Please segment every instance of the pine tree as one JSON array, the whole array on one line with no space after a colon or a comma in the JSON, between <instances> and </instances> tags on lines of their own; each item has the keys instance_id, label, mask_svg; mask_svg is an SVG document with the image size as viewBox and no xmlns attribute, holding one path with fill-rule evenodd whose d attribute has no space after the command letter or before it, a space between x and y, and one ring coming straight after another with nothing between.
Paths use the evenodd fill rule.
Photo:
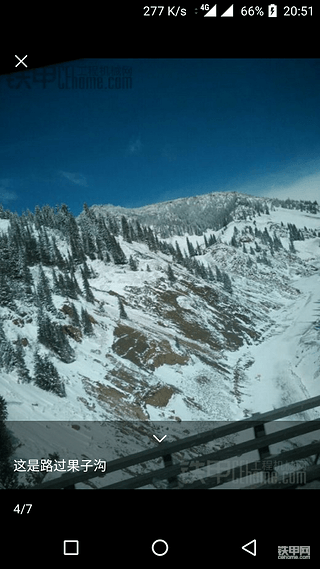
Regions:
<instances>
[{"instance_id":1,"label":"pine tree","mask_svg":"<svg viewBox=\"0 0 320 569\"><path fill-rule=\"evenodd\" d=\"M81 273L83 282L84 294L86 301L89 302L93 303L95 302L94 297L92 292L87 278L83 270L81 268Z\"/></svg>"},{"instance_id":2,"label":"pine tree","mask_svg":"<svg viewBox=\"0 0 320 569\"><path fill-rule=\"evenodd\" d=\"M22 243L18 240L17 235L13 234L9 236L8 247L8 251L10 262L8 267L7 274L11 281L16 280L20 280L22 277L23 253L22 248Z\"/></svg>"},{"instance_id":3,"label":"pine tree","mask_svg":"<svg viewBox=\"0 0 320 569\"><path fill-rule=\"evenodd\" d=\"M14 452L12 437L6 425L6 421L8 416L6 400L0 395L0 483L2 488L7 489L18 489L22 487L18 483L18 473L13 470L11 457Z\"/></svg>"},{"instance_id":4,"label":"pine tree","mask_svg":"<svg viewBox=\"0 0 320 569\"><path fill-rule=\"evenodd\" d=\"M176 277L174 275L172 268L170 264L168 264L167 271L167 276L171 284L175 282L176 281Z\"/></svg>"},{"instance_id":5,"label":"pine tree","mask_svg":"<svg viewBox=\"0 0 320 569\"><path fill-rule=\"evenodd\" d=\"M295 224L288 223L287 225L289 230L290 238L290 240L294 241L295 240L299 240L299 233Z\"/></svg>"},{"instance_id":6,"label":"pine tree","mask_svg":"<svg viewBox=\"0 0 320 569\"><path fill-rule=\"evenodd\" d=\"M26 228L24 239L25 258L27 265L31 266L40 262L39 252L38 251L36 239L28 225Z\"/></svg>"},{"instance_id":7,"label":"pine tree","mask_svg":"<svg viewBox=\"0 0 320 569\"><path fill-rule=\"evenodd\" d=\"M39 310L38 317L38 333L37 337L39 342L52 351L65 363L70 363L74 361L74 350L70 345L66 336L61 326L55 322L50 321L47 315L44 314L42 310Z\"/></svg>"},{"instance_id":8,"label":"pine tree","mask_svg":"<svg viewBox=\"0 0 320 569\"><path fill-rule=\"evenodd\" d=\"M59 279L58 280L57 274L54 268L52 268L52 272L53 288L53 293L59 295L61 294Z\"/></svg>"},{"instance_id":9,"label":"pine tree","mask_svg":"<svg viewBox=\"0 0 320 569\"><path fill-rule=\"evenodd\" d=\"M70 345L67 337L63 330L63 329L60 325L56 323L52 323L51 332L52 334L51 339L51 343L50 347L62 361L66 363L72 363L75 359L75 353L73 349Z\"/></svg>"},{"instance_id":10,"label":"pine tree","mask_svg":"<svg viewBox=\"0 0 320 569\"><path fill-rule=\"evenodd\" d=\"M206 279L208 279L207 269L206 268L204 264L205 263L200 262L200 274L201 278Z\"/></svg>"},{"instance_id":11,"label":"pine tree","mask_svg":"<svg viewBox=\"0 0 320 569\"><path fill-rule=\"evenodd\" d=\"M183 256L180 249L178 242L176 240L175 245L176 249L175 256L176 260L179 264L183 264Z\"/></svg>"},{"instance_id":12,"label":"pine tree","mask_svg":"<svg viewBox=\"0 0 320 569\"><path fill-rule=\"evenodd\" d=\"M74 303L71 303L71 307L72 313L71 317L72 323L75 327L80 328L80 318L78 312Z\"/></svg>"},{"instance_id":13,"label":"pine tree","mask_svg":"<svg viewBox=\"0 0 320 569\"><path fill-rule=\"evenodd\" d=\"M49 311L55 314L56 310L53 302L52 295L48 279L45 274L42 266L40 264L39 273L39 280L38 284L37 289L38 304L44 307Z\"/></svg>"},{"instance_id":14,"label":"pine tree","mask_svg":"<svg viewBox=\"0 0 320 569\"><path fill-rule=\"evenodd\" d=\"M72 259L75 264L81 264L85 260L85 256L80 239L80 237L77 238L71 235L70 238L70 243L71 255Z\"/></svg>"},{"instance_id":15,"label":"pine tree","mask_svg":"<svg viewBox=\"0 0 320 569\"><path fill-rule=\"evenodd\" d=\"M233 247L237 248L238 246L237 241L235 235L233 235L231 239L231 243L230 243Z\"/></svg>"},{"instance_id":16,"label":"pine tree","mask_svg":"<svg viewBox=\"0 0 320 569\"><path fill-rule=\"evenodd\" d=\"M76 299L77 299L78 296L76 288L76 284L75 279L71 277L67 271L66 271L64 275L64 293L67 298ZM89 289L91 293L90 287L89 285Z\"/></svg>"},{"instance_id":17,"label":"pine tree","mask_svg":"<svg viewBox=\"0 0 320 569\"><path fill-rule=\"evenodd\" d=\"M137 241L137 236L131 223L129 223L129 229L131 242Z\"/></svg>"},{"instance_id":18,"label":"pine tree","mask_svg":"<svg viewBox=\"0 0 320 569\"><path fill-rule=\"evenodd\" d=\"M112 235L117 236L119 235L119 229L118 225L117 220L116 218L109 215L108 217L108 221L109 229Z\"/></svg>"},{"instance_id":19,"label":"pine tree","mask_svg":"<svg viewBox=\"0 0 320 569\"><path fill-rule=\"evenodd\" d=\"M10 341L6 338L1 320L0 323L0 369L3 368L5 372L12 372L16 364L16 357L15 352L12 346Z\"/></svg>"},{"instance_id":20,"label":"pine tree","mask_svg":"<svg viewBox=\"0 0 320 569\"><path fill-rule=\"evenodd\" d=\"M138 270L137 262L136 261L132 256L131 254L129 260L129 265L131 270L136 271Z\"/></svg>"},{"instance_id":21,"label":"pine tree","mask_svg":"<svg viewBox=\"0 0 320 569\"><path fill-rule=\"evenodd\" d=\"M218 267L219 266L215 266L216 273L216 277L218 282L223 282L223 277L222 273Z\"/></svg>"},{"instance_id":22,"label":"pine tree","mask_svg":"<svg viewBox=\"0 0 320 569\"><path fill-rule=\"evenodd\" d=\"M33 293L34 282L32 274L28 265L27 264L26 259L24 256L23 272L24 290L24 294L27 300L29 300L33 298L34 292Z\"/></svg>"},{"instance_id":23,"label":"pine tree","mask_svg":"<svg viewBox=\"0 0 320 569\"><path fill-rule=\"evenodd\" d=\"M24 383L29 383L31 382L31 378L27 367L25 361L23 351L23 347L20 336L18 336L15 353L16 365L19 379Z\"/></svg>"},{"instance_id":24,"label":"pine tree","mask_svg":"<svg viewBox=\"0 0 320 569\"><path fill-rule=\"evenodd\" d=\"M229 276L224 272L223 273L223 282L224 288L228 293L232 294L233 291L232 286L231 280Z\"/></svg>"},{"instance_id":25,"label":"pine tree","mask_svg":"<svg viewBox=\"0 0 320 569\"><path fill-rule=\"evenodd\" d=\"M264 231L262 234L262 240L266 245L270 245L271 242L272 244L272 240L270 236L266 227L265 226Z\"/></svg>"},{"instance_id":26,"label":"pine tree","mask_svg":"<svg viewBox=\"0 0 320 569\"><path fill-rule=\"evenodd\" d=\"M66 287L63 275L62 273L59 273L58 278L59 288L60 292L58 293L62 296L65 296L66 291Z\"/></svg>"},{"instance_id":27,"label":"pine tree","mask_svg":"<svg viewBox=\"0 0 320 569\"><path fill-rule=\"evenodd\" d=\"M84 202L83 205L83 210L87 217L90 218L90 211L88 206L86 202Z\"/></svg>"},{"instance_id":28,"label":"pine tree","mask_svg":"<svg viewBox=\"0 0 320 569\"><path fill-rule=\"evenodd\" d=\"M44 345L50 347L50 340L51 336L50 331L50 321L49 319L44 313L42 306L40 305L38 310L37 319L37 340Z\"/></svg>"},{"instance_id":29,"label":"pine tree","mask_svg":"<svg viewBox=\"0 0 320 569\"><path fill-rule=\"evenodd\" d=\"M58 267L59 269L63 269L65 266L65 261L56 243L56 240L54 236L52 236L52 243L53 251L54 265Z\"/></svg>"},{"instance_id":30,"label":"pine tree","mask_svg":"<svg viewBox=\"0 0 320 569\"><path fill-rule=\"evenodd\" d=\"M294 239L290 238L289 245L289 251L292 253L296 253L296 250L294 246L293 240Z\"/></svg>"},{"instance_id":31,"label":"pine tree","mask_svg":"<svg viewBox=\"0 0 320 569\"><path fill-rule=\"evenodd\" d=\"M72 255L76 263L81 263L84 259L84 253L82 247L82 243L78 224L77 224L76 220L71 212L69 212L68 219L68 236L70 245L72 249Z\"/></svg>"},{"instance_id":32,"label":"pine tree","mask_svg":"<svg viewBox=\"0 0 320 569\"><path fill-rule=\"evenodd\" d=\"M129 225L127 220L124 215L123 217L122 215L121 219L122 231L123 239L128 242L131 243L132 241L131 239Z\"/></svg>"},{"instance_id":33,"label":"pine tree","mask_svg":"<svg viewBox=\"0 0 320 569\"><path fill-rule=\"evenodd\" d=\"M86 227L82 225L82 249L84 253L84 255L87 255L91 260L95 260L96 244L95 239L91 230Z\"/></svg>"},{"instance_id":34,"label":"pine tree","mask_svg":"<svg viewBox=\"0 0 320 569\"><path fill-rule=\"evenodd\" d=\"M136 220L136 230L137 240L141 242L142 241L144 240L144 236L143 231L140 224L138 220Z\"/></svg>"},{"instance_id":35,"label":"pine tree","mask_svg":"<svg viewBox=\"0 0 320 569\"><path fill-rule=\"evenodd\" d=\"M34 215L34 222L35 228L36 230L40 230L43 223L41 211L39 206L37 205L35 206Z\"/></svg>"},{"instance_id":36,"label":"pine tree","mask_svg":"<svg viewBox=\"0 0 320 569\"><path fill-rule=\"evenodd\" d=\"M83 329L83 333L88 336L92 336L94 332L91 320L87 310L82 307L81 312L81 321Z\"/></svg>"},{"instance_id":37,"label":"pine tree","mask_svg":"<svg viewBox=\"0 0 320 569\"><path fill-rule=\"evenodd\" d=\"M5 274L1 270L0 279L0 306L5 306L14 310L15 308L15 304L13 290Z\"/></svg>"},{"instance_id":38,"label":"pine tree","mask_svg":"<svg viewBox=\"0 0 320 569\"><path fill-rule=\"evenodd\" d=\"M4 205L0 204L0 219L6 219L6 216L4 211L3 206Z\"/></svg>"},{"instance_id":39,"label":"pine tree","mask_svg":"<svg viewBox=\"0 0 320 569\"><path fill-rule=\"evenodd\" d=\"M4 272L7 276L9 272L10 255L9 257L9 248L8 235L3 233L1 234L0 232L0 250L1 254L0 257L0 261L1 273Z\"/></svg>"},{"instance_id":40,"label":"pine tree","mask_svg":"<svg viewBox=\"0 0 320 569\"><path fill-rule=\"evenodd\" d=\"M102 261L104 260L103 249L104 248L103 243L99 236L97 236L96 239L97 252L97 256L98 260Z\"/></svg>"},{"instance_id":41,"label":"pine tree","mask_svg":"<svg viewBox=\"0 0 320 569\"><path fill-rule=\"evenodd\" d=\"M43 358L37 351L34 355L34 379L35 383L38 387L42 389L46 389L48 384L47 381L46 372L44 364Z\"/></svg>"},{"instance_id":42,"label":"pine tree","mask_svg":"<svg viewBox=\"0 0 320 569\"><path fill-rule=\"evenodd\" d=\"M83 266L82 270L84 274L87 278L91 278L92 274L92 272L88 265L86 261L83 262Z\"/></svg>"},{"instance_id":43,"label":"pine tree","mask_svg":"<svg viewBox=\"0 0 320 569\"><path fill-rule=\"evenodd\" d=\"M197 277L201 276L200 275L200 266L197 260L194 258L192 261L191 266L192 270Z\"/></svg>"},{"instance_id":44,"label":"pine tree","mask_svg":"<svg viewBox=\"0 0 320 569\"><path fill-rule=\"evenodd\" d=\"M34 358L35 362L34 369L34 378L35 384L40 388L46 391L52 392L61 397L65 397L66 395L65 386L52 362L49 359L47 355L43 356L42 357L37 351Z\"/></svg>"},{"instance_id":45,"label":"pine tree","mask_svg":"<svg viewBox=\"0 0 320 569\"><path fill-rule=\"evenodd\" d=\"M53 207L52 207L47 204L46 204L42 206L41 211L44 226L49 228L52 229L56 229L56 224L55 211Z\"/></svg>"},{"instance_id":46,"label":"pine tree","mask_svg":"<svg viewBox=\"0 0 320 569\"><path fill-rule=\"evenodd\" d=\"M210 266L209 265L207 269L208 277L209 281L213 281L215 280L212 270Z\"/></svg>"},{"instance_id":47,"label":"pine tree","mask_svg":"<svg viewBox=\"0 0 320 569\"><path fill-rule=\"evenodd\" d=\"M7 404L3 396L1 394L0 397L0 423L1 435L4 422L7 420L8 415L7 408ZM9 444L6 451L5 448L6 447L2 446L1 447L0 460L4 457L8 457L10 453L11 449L9 449ZM3 445L3 439L1 436L0 438L2 445ZM6 444L8 444L9 440L8 440Z\"/></svg>"},{"instance_id":48,"label":"pine tree","mask_svg":"<svg viewBox=\"0 0 320 569\"><path fill-rule=\"evenodd\" d=\"M251 258L252 257L248 257L247 262L247 264L246 262L248 268L251 268L252 264L253 266L253 262Z\"/></svg>"},{"instance_id":49,"label":"pine tree","mask_svg":"<svg viewBox=\"0 0 320 569\"><path fill-rule=\"evenodd\" d=\"M38 240L38 245L37 243L40 259L41 264L47 266L52 265L54 261L54 257L51 253L51 247L47 233L45 228L41 226L41 230L39 231Z\"/></svg>"},{"instance_id":50,"label":"pine tree","mask_svg":"<svg viewBox=\"0 0 320 569\"><path fill-rule=\"evenodd\" d=\"M125 255L120 245L117 241L112 235L111 238L111 251L114 261L115 264L120 264L120 265L128 263Z\"/></svg>"},{"instance_id":51,"label":"pine tree","mask_svg":"<svg viewBox=\"0 0 320 569\"><path fill-rule=\"evenodd\" d=\"M189 240L188 237L186 239L188 251L190 256L191 257L195 255L195 251L193 245Z\"/></svg>"},{"instance_id":52,"label":"pine tree","mask_svg":"<svg viewBox=\"0 0 320 569\"><path fill-rule=\"evenodd\" d=\"M120 315L120 318L123 319L127 319L128 317L126 312L124 308L124 306L122 301L119 296L118 299Z\"/></svg>"}]
</instances>

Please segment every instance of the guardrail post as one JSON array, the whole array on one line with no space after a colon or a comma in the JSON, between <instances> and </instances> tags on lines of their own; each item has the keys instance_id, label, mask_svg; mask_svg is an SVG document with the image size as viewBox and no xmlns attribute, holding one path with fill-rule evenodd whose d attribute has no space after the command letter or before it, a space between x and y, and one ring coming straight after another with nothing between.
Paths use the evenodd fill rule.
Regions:
<instances>
[{"instance_id":1,"label":"guardrail post","mask_svg":"<svg viewBox=\"0 0 320 569\"><path fill-rule=\"evenodd\" d=\"M172 476L174 477L168 477L168 486L169 488L173 488L178 487L178 481L177 476ZM170 454L165 454L167 455L163 455L163 458L165 467L168 467L173 466L172 457L172 455Z\"/></svg>"},{"instance_id":2,"label":"guardrail post","mask_svg":"<svg viewBox=\"0 0 320 569\"><path fill-rule=\"evenodd\" d=\"M259 438L263 436L266 436L265 425L265 423L254 426L254 430L255 438ZM270 458L270 451L269 446L265 446L267 447L261 447L258 449L260 461L262 461L268 458ZM273 467L269 470L263 470L264 474L264 479L267 480L269 479L274 471Z\"/></svg>"}]
</instances>

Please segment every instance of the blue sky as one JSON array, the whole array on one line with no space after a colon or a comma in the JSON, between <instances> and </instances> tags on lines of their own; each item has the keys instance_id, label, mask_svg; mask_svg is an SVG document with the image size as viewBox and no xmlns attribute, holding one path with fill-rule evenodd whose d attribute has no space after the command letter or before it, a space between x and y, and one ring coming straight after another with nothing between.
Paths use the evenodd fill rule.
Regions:
<instances>
[{"instance_id":1,"label":"blue sky","mask_svg":"<svg viewBox=\"0 0 320 569\"><path fill-rule=\"evenodd\" d=\"M133 207L215 191L240 191L248 194L320 200L320 117L319 113L320 59L84 59L46 68L44 88L44 70L25 70L16 75L0 77L0 203L19 214L38 205L66 203L76 216L81 212L83 204L109 204ZM89 88L93 81L104 88Z\"/></svg>"}]
</instances>

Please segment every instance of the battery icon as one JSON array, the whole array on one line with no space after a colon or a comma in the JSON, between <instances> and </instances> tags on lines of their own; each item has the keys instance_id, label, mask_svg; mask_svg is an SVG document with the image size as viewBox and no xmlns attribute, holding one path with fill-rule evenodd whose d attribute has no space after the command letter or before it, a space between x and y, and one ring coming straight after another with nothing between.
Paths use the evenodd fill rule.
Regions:
<instances>
[{"instance_id":1,"label":"battery icon","mask_svg":"<svg viewBox=\"0 0 320 569\"><path fill-rule=\"evenodd\" d=\"M269 5L268 6L268 17L277 17L277 5L273 4Z\"/></svg>"}]
</instances>

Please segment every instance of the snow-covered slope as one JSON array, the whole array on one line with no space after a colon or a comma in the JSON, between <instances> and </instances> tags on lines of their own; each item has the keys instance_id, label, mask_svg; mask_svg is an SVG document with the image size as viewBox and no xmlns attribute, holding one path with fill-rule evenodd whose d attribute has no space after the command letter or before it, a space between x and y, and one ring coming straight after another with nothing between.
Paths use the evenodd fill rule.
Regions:
<instances>
[{"instance_id":1,"label":"snow-covered slope","mask_svg":"<svg viewBox=\"0 0 320 569\"><path fill-rule=\"evenodd\" d=\"M23 345L23 358L32 379L28 382L22 381L16 366L0 369L0 393L7 403L8 419L20 444L15 451L18 458L34 453L65 452L69 457L104 452L101 430L96 427L107 422L109 441L114 441L112 456L119 456L125 422L132 424L125 438L133 452L147 445L156 421L170 424L171 436L185 424L195 430L204 430L205 422L235 420L319 394L319 332L317 328L320 276L320 216L318 206L302 202L283 203L231 193L206 195L130 210L108 206L86 208L77 221L83 251L88 247L85 261L90 274L87 279L93 298L86 294L81 259L74 263L76 247L55 224L53 211L24 221L37 242L46 242L52 260L41 264L51 290L55 313L43 309L55 325L63 330L73 353L69 360L39 340L39 301L40 263L30 263L35 298L15 294L14 306L0 305L3 331L11 346ZM35 352L49 357L65 387L65 397L40 388L34 378L36 373ZM52 268L58 273L69 271L81 288L72 298L58 290ZM125 261L117 263L114 249L101 246L102 218L125 255ZM73 306L79 315L84 308L89 315L93 333L86 334L83 323L74 325ZM0 236L10 232L9 245L17 220L2 219L0 223ZM56 268L57 253L53 253L53 239L63 258L69 257L68 269ZM42 446L43 434L40 424L50 431L50 446ZM152 227L138 239L137 222ZM305 412L302 418L319 418L319 410ZM123 215L134 232L128 236ZM60 435L58 422L65 422ZM144 431L139 430L140 421L144 423Z\"/></svg>"}]
</instances>

